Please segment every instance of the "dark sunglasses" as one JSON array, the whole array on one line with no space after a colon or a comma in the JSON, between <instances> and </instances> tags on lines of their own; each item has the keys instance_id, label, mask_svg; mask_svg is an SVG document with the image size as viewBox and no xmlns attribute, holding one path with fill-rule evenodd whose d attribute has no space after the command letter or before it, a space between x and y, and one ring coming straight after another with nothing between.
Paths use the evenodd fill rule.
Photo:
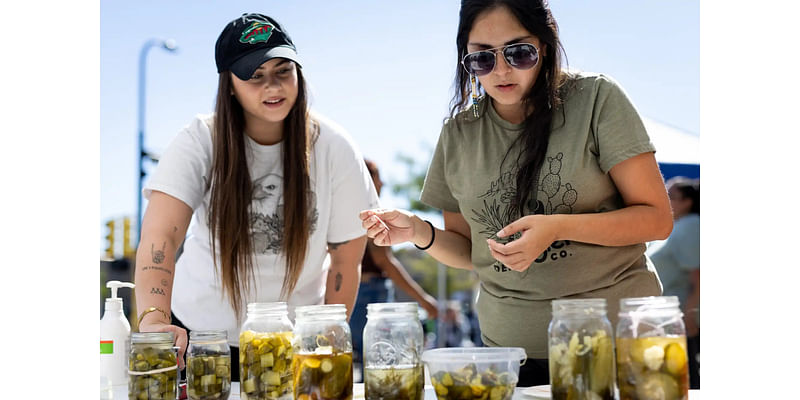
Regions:
<instances>
[{"instance_id":1,"label":"dark sunglasses","mask_svg":"<svg viewBox=\"0 0 800 400\"><path fill-rule=\"evenodd\" d=\"M503 56L509 65L517 69L524 70L532 68L538 63L539 57L538 50L534 45L527 43L516 43L500 47L473 52L465 55L462 60L462 64L468 73L478 76L486 75L492 71L496 64L496 55L498 50L502 49Z\"/></svg>"}]
</instances>

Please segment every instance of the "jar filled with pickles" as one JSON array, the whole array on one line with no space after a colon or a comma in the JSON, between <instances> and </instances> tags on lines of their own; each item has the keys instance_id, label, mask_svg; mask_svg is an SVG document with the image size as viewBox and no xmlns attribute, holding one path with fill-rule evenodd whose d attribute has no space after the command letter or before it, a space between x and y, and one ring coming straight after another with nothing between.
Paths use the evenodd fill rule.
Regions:
<instances>
[{"instance_id":1,"label":"jar filled with pickles","mask_svg":"<svg viewBox=\"0 0 800 400\"><path fill-rule=\"evenodd\" d=\"M297 307L295 311L296 316L294 332L294 357L292 365L294 376L294 400L338 400L351 399L353 395L353 369L351 332L347 319L347 310L343 304L332 304Z\"/></svg>"},{"instance_id":2,"label":"jar filled with pickles","mask_svg":"<svg viewBox=\"0 0 800 400\"><path fill-rule=\"evenodd\" d=\"M620 300L619 320L616 337L617 355L617 371L620 400L648 400L652 399L669 400L688 400L689 380L686 334L678 299L674 296L656 297L626 298Z\"/></svg>"},{"instance_id":3,"label":"jar filled with pickles","mask_svg":"<svg viewBox=\"0 0 800 400\"><path fill-rule=\"evenodd\" d=\"M177 383L178 371L177 354L178 348L173 346L174 336L172 332L136 332L131 334L131 345L129 361L129 371L128 390L129 400L173 400L177 398Z\"/></svg>"},{"instance_id":4,"label":"jar filled with pickles","mask_svg":"<svg viewBox=\"0 0 800 400\"><path fill-rule=\"evenodd\" d=\"M366 400L394 399L399 400L422 400L424 396L424 372L421 357L424 342L423 331L419 316L419 308L417 303L410 302L406 303L373 303L367 305L367 320L363 333L364 350L363 351L365 396Z\"/></svg>"},{"instance_id":5,"label":"jar filled with pickles","mask_svg":"<svg viewBox=\"0 0 800 400\"><path fill-rule=\"evenodd\" d=\"M230 347L227 341L227 331L221 330L211 331L191 331L186 355L187 377L187 395L190 400L227 400L230 394L231 376L231 356Z\"/></svg>"},{"instance_id":6,"label":"jar filled with pickles","mask_svg":"<svg viewBox=\"0 0 800 400\"><path fill-rule=\"evenodd\" d=\"M548 328L549 338L549 369L552 400L568 399L583 400L614 400L614 356L612 327L606 313L606 299L596 299L573 299L552 301L552 319Z\"/></svg>"},{"instance_id":7,"label":"jar filled with pickles","mask_svg":"<svg viewBox=\"0 0 800 400\"><path fill-rule=\"evenodd\" d=\"M293 337L292 331L293 327L288 315L288 308L285 302L273 303L249 303L247 307L247 317L241 328L239 339L240 381L240 396L242 400L292 399L292 373L291 366L293 355L292 341Z\"/></svg>"}]
</instances>

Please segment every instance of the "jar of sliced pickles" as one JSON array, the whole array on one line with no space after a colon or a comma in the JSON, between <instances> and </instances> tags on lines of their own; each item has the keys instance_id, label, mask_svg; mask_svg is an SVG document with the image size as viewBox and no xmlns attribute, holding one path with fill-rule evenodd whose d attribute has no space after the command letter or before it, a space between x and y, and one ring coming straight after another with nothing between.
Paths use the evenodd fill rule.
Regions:
<instances>
[{"instance_id":1,"label":"jar of sliced pickles","mask_svg":"<svg viewBox=\"0 0 800 400\"><path fill-rule=\"evenodd\" d=\"M678 298L674 296L660 297L625 298L620 300L619 320L616 337L617 355L617 378L621 400L647 400L651 399L670 400L687 400L689 387L686 335Z\"/></svg>"},{"instance_id":2,"label":"jar of sliced pickles","mask_svg":"<svg viewBox=\"0 0 800 400\"><path fill-rule=\"evenodd\" d=\"M347 322L346 307L341 304L296 307L296 316L294 332L294 357L292 367L294 375L294 400L320 400L351 399L353 394L353 371L351 331Z\"/></svg>"},{"instance_id":3,"label":"jar of sliced pickles","mask_svg":"<svg viewBox=\"0 0 800 400\"><path fill-rule=\"evenodd\" d=\"M240 380L240 395L242 400L292 399L292 375L291 366L293 354L292 344L293 332L293 327L288 315L288 308L284 301L274 303L249 303L247 307L247 317L241 328L239 340Z\"/></svg>"},{"instance_id":4,"label":"jar of sliced pickles","mask_svg":"<svg viewBox=\"0 0 800 400\"><path fill-rule=\"evenodd\" d=\"M424 342L422 326L419 319L417 303L410 302L406 303L374 303L367 306L367 323L363 332L364 351L363 349L365 397L368 400L394 399L399 400L422 400L424 396L424 372L421 357Z\"/></svg>"},{"instance_id":5,"label":"jar of sliced pickles","mask_svg":"<svg viewBox=\"0 0 800 400\"><path fill-rule=\"evenodd\" d=\"M178 374L177 357L178 348L173 345L174 337L172 332L136 332L131 334L131 347L129 361L129 375L128 388L129 400L173 400L177 398L177 378Z\"/></svg>"},{"instance_id":6,"label":"jar of sliced pickles","mask_svg":"<svg viewBox=\"0 0 800 400\"><path fill-rule=\"evenodd\" d=\"M220 330L212 331L191 331L186 355L187 377L187 395L190 400L227 400L230 394L231 376L231 360L230 347L227 341L227 331Z\"/></svg>"},{"instance_id":7,"label":"jar of sliced pickles","mask_svg":"<svg viewBox=\"0 0 800 400\"><path fill-rule=\"evenodd\" d=\"M612 326L606 314L606 299L571 299L552 301L552 319L549 326L549 368L552 399L557 400L565 399L586 400L614 400L614 355Z\"/></svg>"}]
</instances>

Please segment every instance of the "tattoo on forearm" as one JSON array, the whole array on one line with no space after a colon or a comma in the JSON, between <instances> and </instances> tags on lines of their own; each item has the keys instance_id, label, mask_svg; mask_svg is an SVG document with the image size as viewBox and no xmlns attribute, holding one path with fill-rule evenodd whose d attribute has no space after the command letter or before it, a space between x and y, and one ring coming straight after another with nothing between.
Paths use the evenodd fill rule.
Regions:
<instances>
[{"instance_id":1,"label":"tattoo on forearm","mask_svg":"<svg viewBox=\"0 0 800 400\"><path fill-rule=\"evenodd\" d=\"M153 287L155 288L152 288L150 293L153 294L158 294L164 296L166 295L163 289L157 288Z\"/></svg>"},{"instance_id":2,"label":"tattoo on forearm","mask_svg":"<svg viewBox=\"0 0 800 400\"><path fill-rule=\"evenodd\" d=\"M172 275L172 271L163 267L157 266L146 266L142 268L142 271L151 270L156 270L168 273L168 274Z\"/></svg>"},{"instance_id":3,"label":"tattoo on forearm","mask_svg":"<svg viewBox=\"0 0 800 400\"><path fill-rule=\"evenodd\" d=\"M342 283L343 279L342 274L339 272L338 271L335 277L335 291L337 291L338 292L341 288Z\"/></svg>"},{"instance_id":4,"label":"tattoo on forearm","mask_svg":"<svg viewBox=\"0 0 800 400\"><path fill-rule=\"evenodd\" d=\"M155 250L154 247L154 243L151 243L151 247L152 261L156 264L160 264L165 260L165 256L164 249L165 251L166 242L163 242L161 250Z\"/></svg>"},{"instance_id":5,"label":"tattoo on forearm","mask_svg":"<svg viewBox=\"0 0 800 400\"><path fill-rule=\"evenodd\" d=\"M336 243L328 243L328 245L329 249L334 250L335 250L340 246L345 244L349 242L349 240L347 241Z\"/></svg>"},{"instance_id":6,"label":"tattoo on forearm","mask_svg":"<svg viewBox=\"0 0 800 400\"><path fill-rule=\"evenodd\" d=\"M174 233L177 232L178 229L176 225L175 227L174 225L173 230Z\"/></svg>"},{"instance_id":7,"label":"tattoo on forearm","mask_svg":"<svg viewBox=\"0 0 800 400\"><path fill-rule=\"evenodd\" d=\"M168 285L168 280L166 279L162 279L161 282L162 286L167 287Z\"/></svg>"}]
</instances>

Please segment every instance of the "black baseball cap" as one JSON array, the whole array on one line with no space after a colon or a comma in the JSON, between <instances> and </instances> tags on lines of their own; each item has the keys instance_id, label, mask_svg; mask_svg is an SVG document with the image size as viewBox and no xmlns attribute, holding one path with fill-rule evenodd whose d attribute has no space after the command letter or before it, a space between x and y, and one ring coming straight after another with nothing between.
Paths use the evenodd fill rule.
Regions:
<instances>
[{"instance_id":1,"label":"black baseball cap","mask_svg":"<svg viewBox=\"0 0 800 400\"><path fill-rule=\"evenodd\" d=\"M216 41L215 54L217 69L219 73L229 70L233 72L239 79L248 80L260 65L273 58L285 58L291 60L300 65L295 46L287 33L276 20L266 15L254 13L245 13L240 17L228 23Z\"/></svg>"}]
</instances>

